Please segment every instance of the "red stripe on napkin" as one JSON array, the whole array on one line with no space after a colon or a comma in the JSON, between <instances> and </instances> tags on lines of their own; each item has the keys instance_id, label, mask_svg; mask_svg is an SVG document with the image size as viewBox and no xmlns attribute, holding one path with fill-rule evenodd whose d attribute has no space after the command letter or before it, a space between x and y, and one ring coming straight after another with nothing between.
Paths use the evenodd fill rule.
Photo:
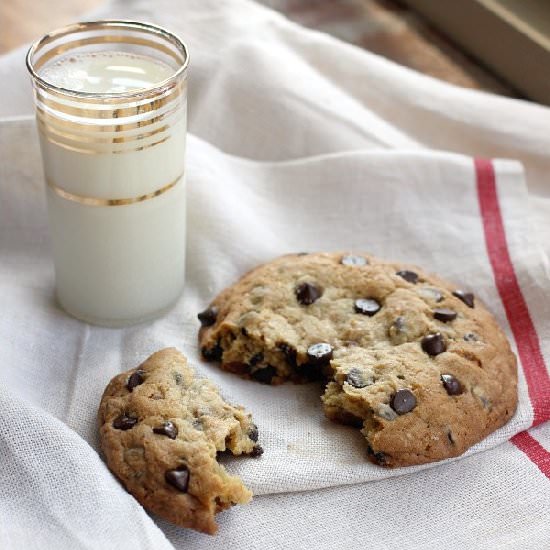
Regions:
<instances>
[{"instance_id":1,"label":"red stripe on napkin","mask_svg":"<svg viewBox=\"0 0 550 550\"><path fill-rule=\"evenodd\" d=\"M505 231L498 199L494 167L491 161L486 159L475 159L478 198L479 202L488 254L491 264L497 289L501 298L516 344L528 387L529 395L534 412L533 427L550 418L550 377L541 352L538 336L517 279L508 249ZM520 432L510 440L533 461L543 473L550 478L550 454L528 432Z\"/></svg>"},{"instance_id":2,"label":"red stripe on napkin","mask_svg":"<svg viewBox=\"0 0 550 550\"><path fill-rule=\"evenodd\" d=\"M526 454L533 463L536 464L540 471L550 479L550 453L534 438L526 431L524 431L515 435L511 440L514 445Z\"/></svg>"},{"instance_id":3,"label":"red stripe on napkin","mask_svg":"<svg viewBox=\"0 0 550 550\"><path fill-rule=\"evenodd\" d=\"M533 427L550 418L550 378L540 348L539 339L517 279L509 254L504 227L499 205L493 164L488 160L476 158L477 189L487 248L494 275L496 285L505 309L509 323L516 341L518 352L523 368L534 413Z\"/></svg>"}]
</instances>

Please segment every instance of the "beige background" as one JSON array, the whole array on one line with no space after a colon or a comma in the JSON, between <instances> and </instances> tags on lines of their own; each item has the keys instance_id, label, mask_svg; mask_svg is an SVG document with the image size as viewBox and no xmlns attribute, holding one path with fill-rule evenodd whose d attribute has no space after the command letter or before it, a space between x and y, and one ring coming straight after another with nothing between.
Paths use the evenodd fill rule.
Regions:
<instances>
[{"instance_id":1,"label":"beige background","mask_svg":"<svg viewBox=\"0 0 550 550\"><path fill-rule=\"evenodd\" d=\"M4 53L22 44L32 41L56 27L73 22L84 12L101 4L103 0L52 0L48 1L38 0L1 0L0 5L0 53Z\"/></svg>"}]
</instances>

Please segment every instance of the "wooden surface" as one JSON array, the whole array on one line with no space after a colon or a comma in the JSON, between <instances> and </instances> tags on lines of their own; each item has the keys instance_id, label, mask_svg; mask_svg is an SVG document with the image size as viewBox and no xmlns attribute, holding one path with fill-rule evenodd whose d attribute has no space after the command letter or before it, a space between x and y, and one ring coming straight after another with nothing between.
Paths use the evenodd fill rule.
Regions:
<instances>
[{"instance_id":1,"label":"wooden surface","mask_svg":"<svg viewBox=\"0 0 550 550\"><path fill-rule=\"evenodd\" d=\"M550 72L550 1L543 0L462 0L458 3L444 3L431 0L402 0L409 6L442 30L458 44L474 56L483 60L487 66L510 82L528 98L550 106L550 80L546 77Z\"/></svg>"},{"instance_id":2,"label":"wooden surface","mask_svg":"<svg viewBox=\"0 0 550 550\"><path fill-rule=\"evenodd\" d=\"M285 13L288 17L305 26L330 33L342 39L424 73L461 86L486 90L506 95L517 95L512 89L463 53L426 23L421 17L392 0L262 0L268 5ZM0 0L0 53L4 53L18 46L30 42L57 27L79 20L85 12L101 5L102 0Z\"/></svg>"}]
</instances>

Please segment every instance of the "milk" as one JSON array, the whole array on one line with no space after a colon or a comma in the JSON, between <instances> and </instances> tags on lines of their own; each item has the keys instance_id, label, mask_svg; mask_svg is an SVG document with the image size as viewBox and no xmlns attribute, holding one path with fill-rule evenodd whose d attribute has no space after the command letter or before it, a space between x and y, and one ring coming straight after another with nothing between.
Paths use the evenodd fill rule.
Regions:
<instances>
[{"instance_id":1,"label":"milk","mask_svg":"<svg viewBox=\"0 0 550 550\"><path fill-rule=\"evenodd\" d=\"M67 55L41 67L38 75L46 82L60 88L92 94L111 94L107 102L92 97L73 97L47 91L37 92L38 121L44 166L56 278L57 298L64 309L73 315L88 322L116 326L152 319L170 308L180 295L184 284L186 219L184 160L186 125L186 90L160 92L154 101L134 94L159 84L172 76L175 70L158 60L143 56L113 51Z\"/></svg>"},{"instance_id":2,"label":"milk","mask_svg":"<svg viewBox=\"0 0 550 550\"><path fill-rule=\"evenodd\" d=\"M173 69L161 62L141 55L107 51L105 52L67 55L58 59L53 63L40 71L40 76L55 85L69 90L96 93L121 93L148 88L165 80L172 75Z\"/></svg>"}]
</instances>

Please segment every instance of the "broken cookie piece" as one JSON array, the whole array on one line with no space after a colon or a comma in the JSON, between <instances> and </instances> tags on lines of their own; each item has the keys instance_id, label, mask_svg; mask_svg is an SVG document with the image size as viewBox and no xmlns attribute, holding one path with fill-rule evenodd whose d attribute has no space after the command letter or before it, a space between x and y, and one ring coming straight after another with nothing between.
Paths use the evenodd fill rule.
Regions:
<instances>
[{"instance_id":1,"label":"broken cookie piece","mask_svg":"<svg viewBox=\"0 0 550 550\"><path fill-rule=\"evenodd\" d=\"M507 388L495 377L493 372L475 367L467 360L460 356L449 355L440 361L425 361L425 355L420 346L411 343L393 347L384 347L374 350L355 348L337 350L331 362L332 376L322 397L325 413L329 419L359 428L367 443L367 457L377 464L391 467L425 463L445 457L457 456L479 440L481 434L486 434L510 412L502 409L508 399L512 400L512 388ZM486 394L481 392L481 388L487 388L492 395L504 397L497 410L489 407Z\"/></svg>"},{"instance_id":2,"label":"broken cookie piece","mask_svg":"<svg viewBox=\"0 0 550 550\"><path fill-rule=\"evenodd\" d=\"M211 534L217 531L215 514L234 505L247 503L253 496L238 477L230 475L217 461L217 453L226 451L234 455L260 456L263 450L258 443L258 429L243 408L226 403L219 394L218 389L208 380L196 378L185 357L175 349L169 348L155 353L136 369L121 374L112 379L102 397L99 412L101 446L109 467L134 497L148 510L178 525Z\"/></svg>"}]
</instances>

